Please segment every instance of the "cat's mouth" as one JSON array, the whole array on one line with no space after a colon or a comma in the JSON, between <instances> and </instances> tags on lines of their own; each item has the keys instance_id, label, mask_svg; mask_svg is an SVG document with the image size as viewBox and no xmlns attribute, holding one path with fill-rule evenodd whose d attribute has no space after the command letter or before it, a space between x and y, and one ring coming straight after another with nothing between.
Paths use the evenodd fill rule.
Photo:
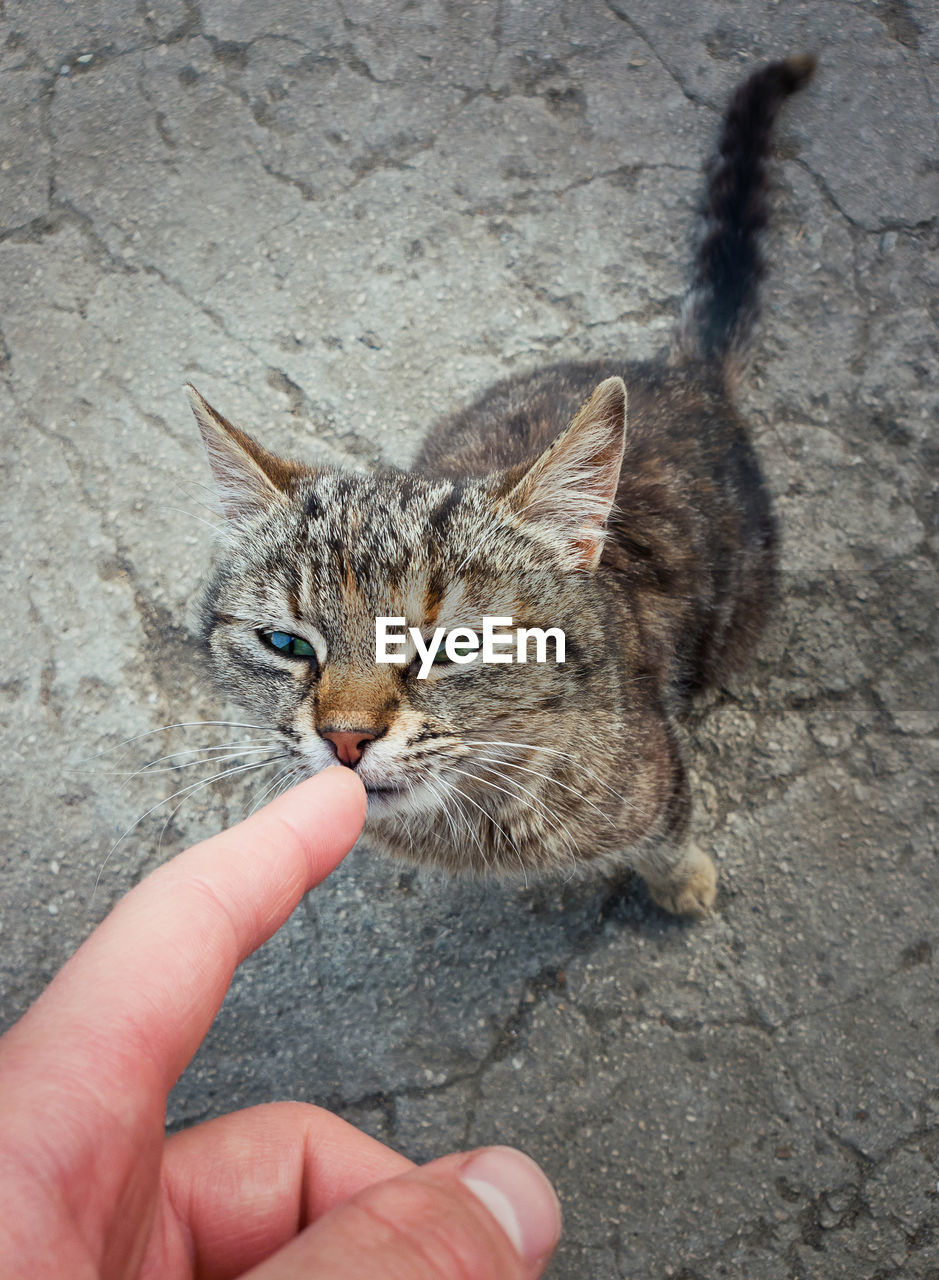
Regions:
<instances>
[{"instance_id":1,"label":"cat's mouth","mask_svg":"<svg viewBox=\"0 0 939 1280\"><path fill-rule=\"evenodd\" d=\"M400 806L402 795L402 788L388 784L366 783L365 787L367 796L369 815L374 817L396 811Z\"/></svg>"},{"instance_id":2,"label":"cat's mouth","mask_svg":"<svg viewBox=\"0 0 939 1280\"><path fill-rule=\"evenodd\" d=\"M410 814L412 816L432 811L439 802L439 798L426 788L419 779L413 778L409 784L379 783L364 782L368 805L367 813L370 820L377 820Z\"/></svg>"}]
</instances>

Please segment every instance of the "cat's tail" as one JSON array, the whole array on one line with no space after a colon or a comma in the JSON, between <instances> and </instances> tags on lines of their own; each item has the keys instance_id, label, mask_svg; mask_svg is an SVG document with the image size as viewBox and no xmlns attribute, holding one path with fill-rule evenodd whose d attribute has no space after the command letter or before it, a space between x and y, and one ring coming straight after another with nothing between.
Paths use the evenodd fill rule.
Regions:
<instances>
[{"instance_id":1,"label":"cat's tail","mask_svg":"<svg viewBox=\"0 0 939 1280\"><path fill-rule=\"evenodd\" d=\"M699 226L693 279L685 299L670 358L673 365L691 359L727 367L742 354L758 314L759 285L765 270L761 249L761 235L768 221L768 187L767 164L774 121L784 101L812 78L816 64L815 57L804 55L773 63L756 72L736 89L724 114L718 146L706 169L706 188L699 210Z\"/></svg>"}]
</instances>

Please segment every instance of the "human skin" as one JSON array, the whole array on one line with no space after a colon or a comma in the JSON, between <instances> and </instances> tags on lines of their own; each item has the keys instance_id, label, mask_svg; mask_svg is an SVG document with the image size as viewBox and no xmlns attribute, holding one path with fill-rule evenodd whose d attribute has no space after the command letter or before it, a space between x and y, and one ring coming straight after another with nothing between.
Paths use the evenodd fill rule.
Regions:
<instances>
[{"instance_id":1,"label":"human skin","mask_svg":"<svg viewBox=\"0 0 939 1280\"><path fill-rule=\"evenodd\" d=\"M365 792L352 770L334 767L304 782L247 821L188 850L161 867L126 896L69 961L26 1015L0 1042L0 1264L4 1280L174 1280L178 1277L331 1280L404 1280L519 1280L540 1275L560 1230L557 1201L537 1165L504 1147L447 1156L420 1168L317 1106L281 1102L236 1112L165 1138L166 1096L207 1033L238 964L280 928L304 893L325 878L354 844L365 816Z\"/></svg>"}]
</instances>

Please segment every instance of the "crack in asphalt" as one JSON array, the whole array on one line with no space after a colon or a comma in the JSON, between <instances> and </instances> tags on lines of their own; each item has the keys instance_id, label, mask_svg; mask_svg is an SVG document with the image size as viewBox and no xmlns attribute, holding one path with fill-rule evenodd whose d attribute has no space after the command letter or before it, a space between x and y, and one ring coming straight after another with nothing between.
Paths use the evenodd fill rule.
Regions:
<instances>
[{"instance_id":1,"label":"crack in asphalt","mask_svg":"<svg viewBox=\"0 0 939 1280\"><path fill-rule=\"evenodd\" d=\"M720 114L722 108L690 89L657 48L645 29L628 13L611 0L604 0L606 8L611 14L630 28L646 46L658 62L688 100L696 106L703 107L715 114Z\"/></svg>"}]
</instances>

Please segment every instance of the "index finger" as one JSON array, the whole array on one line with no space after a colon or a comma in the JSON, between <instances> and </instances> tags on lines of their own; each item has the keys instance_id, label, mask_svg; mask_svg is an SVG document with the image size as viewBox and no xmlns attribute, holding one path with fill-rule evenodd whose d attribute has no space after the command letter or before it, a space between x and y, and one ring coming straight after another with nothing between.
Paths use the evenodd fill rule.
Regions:
<instances>
[{"instance_id":1,"label":"index finger","mask_svg":"<svg viewBox=\"0 0 939 1280\"><path fill-rule=\"evenodd\" d=\"M224 997L237 965L279 929L305 892L327 876L355 843L364 821L366 801L363 785L351 769L335 766L302 783L246 821L195 846L158 869L127 895L63 968L48 989L8 1036L3 1046L8 1065L21 1061L33 1076L48 1066L61 1081L63 1072L101 1097L117 1089L129 1113L151 1104L155 1086L167 1093L204 1037Z\"/></svg>"}]
</instances>

